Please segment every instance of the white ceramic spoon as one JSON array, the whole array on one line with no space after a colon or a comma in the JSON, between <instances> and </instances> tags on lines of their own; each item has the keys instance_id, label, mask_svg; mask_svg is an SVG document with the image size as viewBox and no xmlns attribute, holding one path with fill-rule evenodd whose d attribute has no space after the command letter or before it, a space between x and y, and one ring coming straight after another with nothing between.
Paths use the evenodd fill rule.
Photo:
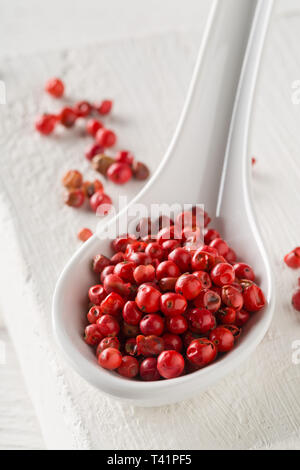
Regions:
<instances>
[{"instance_id":1,"label":"white ceramic spoon","mask_svg":"<svg viewBox=\"0 0 300 470\"><path fill-rule=\"evenodd\" d=\"M220 0L214 2L185 106L172 142L158 170L132 203L140 202L148 206L152 203L204 203L207 211L214 216L212 226L220 230L224 237L237 252L240 258L254 267L269 305L261 312L252 316L236 348L213 364L197 372L174 379L151 382L131 381L99 367L93 350L83 342L83 333L85 325L86 293L94 278L90 268L91 259L96 253L110 254L110 239L101 240L95 235L76 253L64 270L57 284L53 304L53 320L55 335L70 362L80 375L103 392L137 405L154 406L166 404L184 399L204 389L237 367L257 346L264 336L271 322L274 306L273 282L267 256L259 234L253 213L249 188L250 157L247 150L249 125L255 85L273 0ZM118 214L117 219L122 223L128 208Z\"/></svg>"}]
</instances>

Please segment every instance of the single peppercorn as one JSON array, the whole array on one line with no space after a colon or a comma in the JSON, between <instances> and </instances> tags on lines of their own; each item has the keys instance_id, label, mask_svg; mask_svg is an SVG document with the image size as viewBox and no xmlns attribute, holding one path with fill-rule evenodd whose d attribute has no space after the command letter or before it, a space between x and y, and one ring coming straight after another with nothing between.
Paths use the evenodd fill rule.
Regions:
<instances>
[{"instance_id":1,"label":"single peppercorn","mask_svg":"<svg viewBox=\"0 0 300 470\"><path fill-rule=\"evenodd\" d=\"M141 181L146 180L149 176L150 172L148 168L144 163L140 162L134 162L132 165L132 171L134 178Z\"/></svg>"},{"instance_id":2,"label":"single peppercorn","mask_svg":"<svg viewBox=\"0 0 300 470\"><path fill-rule=\"evenodd\" d=\"M81 187L83 182L83 178L81 173L77 170L68 170L70 171L66 172L62 179L62 183L65 188L70 189L77 189Z\"/></svg>"},{"instance_id":3,"label":"single peppercorn","mask_svg":"<svg viewBox=\"0 0 300 470\"><path fill-rule=\"evenodd\" d=\"M57 120L56 116L49 114L45 114L41 116L38 116L35 122L35 127L37 131L44 135L48 135L52 133L54 131L57 121Z\"/></svg>"},{"instance_id":4,"label":"single peppercorn","mask_svg":"<svg viewBox=\"0 0 300 470\"><path fill-rule=\"evenodd\" d=\"M60 98L63 96L64 92L64 85L61 79L57 78L52 78L48 80L45 85L45 91L49 93L52 97L56 98Z\"/></svg>"},{"instance_id":5,"label":"single peppercorn","mask_svg":"<svg viewBox=\"0 0 300 470\"><path fill-rule=\"evenodd\" d=\"M78 208L82 206L85 200L85 195L82 189L75 189L73 190L67 191L64 196L64 200L65 204L71 207Z\"/></svg>"},{"instance_id":6,"label":"single peppercorn","mask_svg":"<svg viewBox=\"0 0 300 470\"><path fill-rule=\"evenodd\" d=\"M114 163L114 159L104 154L100 154L93 157L92 162L92 166L94 170L100 173L105 176L107 176L107 172L110 166Z\"/></svg>"}]
</instances>

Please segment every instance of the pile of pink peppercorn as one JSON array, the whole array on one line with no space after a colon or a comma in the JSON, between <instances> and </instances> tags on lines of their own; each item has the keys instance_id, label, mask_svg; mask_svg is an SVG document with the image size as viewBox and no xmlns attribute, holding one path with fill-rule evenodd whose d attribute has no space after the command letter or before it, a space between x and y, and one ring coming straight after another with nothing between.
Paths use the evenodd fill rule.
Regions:
<instances>
[{"instance_id":1,"label":"pile of pink peppercorn","mask_svg":"<svg viewBox=\"0 0 300 470\"><path fill-rule=\"evenodd\" d=\"M93 268L97 282L90 287L88 294L90 305L87 315L88 325L85 330L85 341L95 349L99 365L126 377L149 381L174 378L203 368L233 349L241 333L242 328L254 314L263 308L266 303L263 292L255 282L255 275L252 268L245 263L237 262L235 253L214 229L205 228L203 244L196 248L187 237L188 229L180 230L180 221L189 219L194 233L198 233L194 223L195 211L181 213L167 228L161 227L157 234L140 238L127 234L117 238L112 243L113 257L108 257L103 254L96 255L93 260ZM210 220L205 213L206 226Z\"/></svg>"}]
</instances>

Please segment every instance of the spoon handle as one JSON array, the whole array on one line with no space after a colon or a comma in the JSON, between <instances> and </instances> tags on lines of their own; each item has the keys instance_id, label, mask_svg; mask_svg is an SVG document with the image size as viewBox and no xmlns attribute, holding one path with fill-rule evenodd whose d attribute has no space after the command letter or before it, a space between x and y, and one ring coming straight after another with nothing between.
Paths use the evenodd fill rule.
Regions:
<instances>
[{"instance_id":1,"label":"spoon handle","mask_svg":"<svg viewBox=\"0 0 300 470\"><path fill-rule=\"evenodd\" d=\"M251 194L251 160L248 150L250 124L256 84L266 36L274 2L274 0L259 0L254 18L240 81L233 113L232 121L224 163L217 210L218 222L223 233L227 236L227 229L230 224L231 237L228 232L229 239L244 257L251 259L255 265L255 258L261 255L265 258L265 250L261 241L254 215ZM256 245L250 242L253 237L256 241ZM235 232L236 239L231 238ZM247 246L247 252L244 251Z\"/></svg>"},{"instance_id":2,"label":"spoon handle","mask_svg":"<svg viewBox=\"0 0 300 470\"><path fill-rule=\"evenodd\" d=\"M187 98L173 139L161 163L156 172L137 198L146 204L163 202L170 204L177 202L181 204L204 203L208 211L214 214L216 210L218 192L234 102L250 30L255 11L256 0L214 0Z\"/></svg>"}]
</instances>

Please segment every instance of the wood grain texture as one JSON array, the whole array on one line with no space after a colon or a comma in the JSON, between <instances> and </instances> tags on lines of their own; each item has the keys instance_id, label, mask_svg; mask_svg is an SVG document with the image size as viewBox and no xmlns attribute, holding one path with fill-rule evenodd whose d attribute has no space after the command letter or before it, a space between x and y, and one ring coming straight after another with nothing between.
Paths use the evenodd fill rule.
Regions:
<instances>
[{"instance_id":1,"label":"wood grain texture","mask_svg":"<svg viewBox=\"0 0 300 470\"><path fill-rule=\"evenodd\" d=\"M70 167L82 169L86 175L92 174L82 155L87 139L71 133L44 140L32 132L32 122L37 111L56 106L38 90L42 82L54 72L65 77L70 98L84 94L88 98L105 93L116 98L116 111L110 122L120 134L120 146L132 148L138 158L149 162L152 170L157 166L171 136L186 93L197 50L196 35L176 34L113 43L74 50L9 59L0 65L1 76L8 84L10 103L3 111L0 121L1 168L0 213L2 231L0 255L7 268L1 279L0 299L7 326L11 331L31 396L35 404L47 446L53 448L96 449L246 449L299 448L300 402L300 366L292 364L292 342L300 338L299 317L290 305L291 289L296 283L296 274L283 267L282 255L299 243L300 224L299 215L299 138L300 108L291 103L291 83L300 76L300 58L297 50L299 34L300 16L286 14L280 1L269 36L256 98L249 155L256 154L258 161L253 173L253 187L259 221L264 238L268 244L277 285L277 303L274 321L265 339L248 361L239 369L204 393L191 400L167 407L146 409L129 407L111 400L89 386L68 367L53 341L51 329L51 297L56 280L63 266L76 247L75 233L83 224L95 228L95 219L90 213L73 211L61 205L59 176ZM121 191L135 193L140 185L133 185ZM116 188L107 184L108 192L116 196Z\"/></svg>"}]
</instances>

